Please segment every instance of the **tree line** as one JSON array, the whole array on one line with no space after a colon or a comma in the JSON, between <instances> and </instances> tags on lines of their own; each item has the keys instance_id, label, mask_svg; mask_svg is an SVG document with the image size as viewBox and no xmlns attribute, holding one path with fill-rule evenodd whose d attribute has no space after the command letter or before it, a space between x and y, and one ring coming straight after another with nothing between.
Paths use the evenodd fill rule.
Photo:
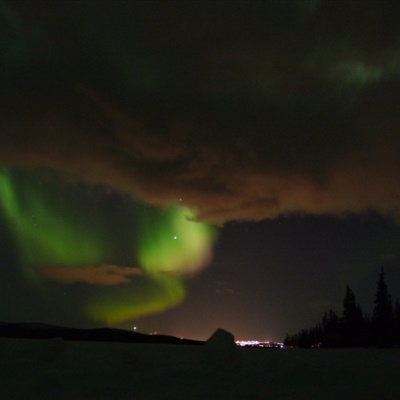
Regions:
<instances>
[{"instance_id":1,"label":"tree line","mask_svg":"<svg viewBox=\"0 0 400 400\"><path fill-rule=\"evenodd\" d=\"M385 273L383 267L380 272L376 291L373 312L371 317L363 313L362 309L356 301L355 295L352 289L347 286L343 303L343 311L341 317L332 309L324 313L321 321L315 326L309 329L304 329L293 335L287 335L284 342L285 346L290 346L303 348L320 347L385 347L400 346L400 305L398 297L394 305L385 280Z\"/></svg>"}]
</instances>

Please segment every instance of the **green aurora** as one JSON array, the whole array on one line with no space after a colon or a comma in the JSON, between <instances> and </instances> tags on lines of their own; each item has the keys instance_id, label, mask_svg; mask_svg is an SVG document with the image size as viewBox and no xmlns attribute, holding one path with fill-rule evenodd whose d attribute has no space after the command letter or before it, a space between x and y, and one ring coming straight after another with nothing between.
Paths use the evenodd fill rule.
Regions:
<instances>
[{"instance_id":1,"label":"green aurora","mask_svg":"<svg viewBox=\"0 0 400 400\"><path fill-rule=\"evenodd\" d=\"M8 222L18 248L24 270L29 272L29 267L35 265L55 265L74 266L99 264L105 256L107 251L106 246L100 245L105 242L98 225L94 224L92 219L82 218L86 213L75 213L78 201L74 202L72 196L55 185L51 185L51 191L48 183L43 185L37 175L25 173L20 170L16 171L8 170L0 174L0 206Z\"/></svg>"},{"instance_id":2,"label":"green aurora","mask_svg":"<svg viewBox=\"0 0 400 400\"><path fill-rule=\"evenodd\" d=\"M84 307L85 312L91 319L111 325L124 321L133 320L140 317L162 312L168 308L178 305L185 298L185 288L183 282L177 278L165 276L160 274L136 278L136 284L134 288L129 285L121 285L102 289L102 296L97 295L91 298Z\"/></svg>"},{"instance_id":3,"label":"green aurora","mask_svg":"<svg viewBox=\"0 0 400 400\"><path fill-rule=\"evenodd\" d=\"M145 207L140 214L141 220L139 232L137 239L138 245L138 256L140 265L150 274L160 272L177 275L182 275L194 272L203 266L210 260L211 254L211 250L210 241L212 241L216 232L214 228L204 223L194 222L195 214L192 210L182 207L171 207L166 210L153 207Z\"/></svg>"},{"instance_id":4,"label":"green aurora","mask_svg":"<svg viewBox=\"0 0 400 400\"><path fill-rule=\"evenodd\" d=\"M80 311L90 319L110 325L159 312L177 305L184 299L185 293L183 278L197 271L210 260L213 242L216 237L216 229L208 224L192 221L196 214L187 208L175 206L165 209L137 204L125 195L118 196L114 193L73 181L61 183L63 179L53 171L38 169L5 169L0 174L0 221L6 221L6 228L16 248L22 273L27 280L43 286L47 281L35 270L36 266L60 266L74 268L95 267L107 263L118 265L139 264L143 275L132 277L130 283L98 288L88 296ZM115 203L115 198L125 198L123 202Z\"/></svg>"}]
</instances>

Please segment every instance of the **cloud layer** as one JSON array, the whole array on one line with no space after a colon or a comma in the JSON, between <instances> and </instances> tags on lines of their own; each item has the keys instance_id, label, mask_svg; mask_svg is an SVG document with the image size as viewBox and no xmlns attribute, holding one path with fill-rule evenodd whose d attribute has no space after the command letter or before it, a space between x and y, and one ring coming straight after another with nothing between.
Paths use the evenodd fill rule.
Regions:
<instances>
[{"instance_id":1,"label":"cloud layer","mask_svg":"<svg viewBox=\"0 0 400 400\"><path fill-rule=\"evenodd\" d=\"M400 92L400 30L398 23L400 8L396 3L377 2L365 3L308 2L222 3L140 2L130 3L56 2L5 2L0 11L5 46L1 58L0 162L5 166L48 166L90 182L129 192L133 197L155 204L172 204L182 197L184 204L198 210L200 219L222 224L229 220L259 220L289 213L338 214L376 210L399 217L400 175L400 118L397 105Z\"/></svg>"},{"instance_id":2,"label":"cloud layer","mask_svg":"<svg viewBox=\"0 0 400 400\"><path fill-rule=\"evenodd\" d=\"M41 276L47 279L60 283L68 284L73 283L84 283L94 285L107 286L121 284L132 283L131 278L133 276L139 276L143 275L141 269L133 267L123 267L115 265L100 265L102 266L90 267L81 267L49 266L34 266L35 271Z\"/></svg>"}]
</instances>

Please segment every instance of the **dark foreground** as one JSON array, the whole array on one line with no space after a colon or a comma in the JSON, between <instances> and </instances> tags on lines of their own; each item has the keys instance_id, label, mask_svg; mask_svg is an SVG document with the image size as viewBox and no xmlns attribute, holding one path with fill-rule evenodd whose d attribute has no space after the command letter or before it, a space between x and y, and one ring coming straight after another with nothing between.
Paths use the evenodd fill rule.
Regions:
<instances>
[{"instance_id":1,"label":"dark foreground","mask_svg":"<svg viewBox=\"0 0 400 400\"><path fill-rule=\"evenodd\" d=\"M59 400L146 399L271 399L275 400L330 399L394 400L400 398L400 349L326 349L310 350L241 348L234 354L208 349L204 346L165 344L153 344L71 341L58 338L41 340L0 338L0 399L55 399Z\"/></svg>"}]
</instances>

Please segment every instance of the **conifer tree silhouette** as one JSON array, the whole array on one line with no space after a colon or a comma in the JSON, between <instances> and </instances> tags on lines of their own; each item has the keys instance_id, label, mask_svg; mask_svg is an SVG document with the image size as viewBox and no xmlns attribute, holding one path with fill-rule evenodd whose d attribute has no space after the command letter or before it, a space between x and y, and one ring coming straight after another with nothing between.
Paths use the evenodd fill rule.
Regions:
<instances>
[{"instance_id":1,"label":"conifer tree silhouette","mask_svg":"<svg viewBox=\"0 0 400 400\"><path fill-rule=\"evenodd\" d=\"M376 346L381 347L389 347L393 345L394 341L394 321L392 301L390 294L389 295L385 279L385 274L384 269L382 266L379 278L376 292L372 320L373 341Z\"/></svg>"},{"instance_id":2,"label":"conifer tree silhouette","mask_svg":"<svg viewBox=\"0 0 400 400\"><path fill-rule=\"evenodd\" d=\"M362 311L360 306L356 303L355 296L354 292L347 285L345 295L343 303L343 313L341 321L341 333L342 345L346 347L352 347L361 345L363 335L364 327L364 320Z\"/></svg>"}]
</instances>

